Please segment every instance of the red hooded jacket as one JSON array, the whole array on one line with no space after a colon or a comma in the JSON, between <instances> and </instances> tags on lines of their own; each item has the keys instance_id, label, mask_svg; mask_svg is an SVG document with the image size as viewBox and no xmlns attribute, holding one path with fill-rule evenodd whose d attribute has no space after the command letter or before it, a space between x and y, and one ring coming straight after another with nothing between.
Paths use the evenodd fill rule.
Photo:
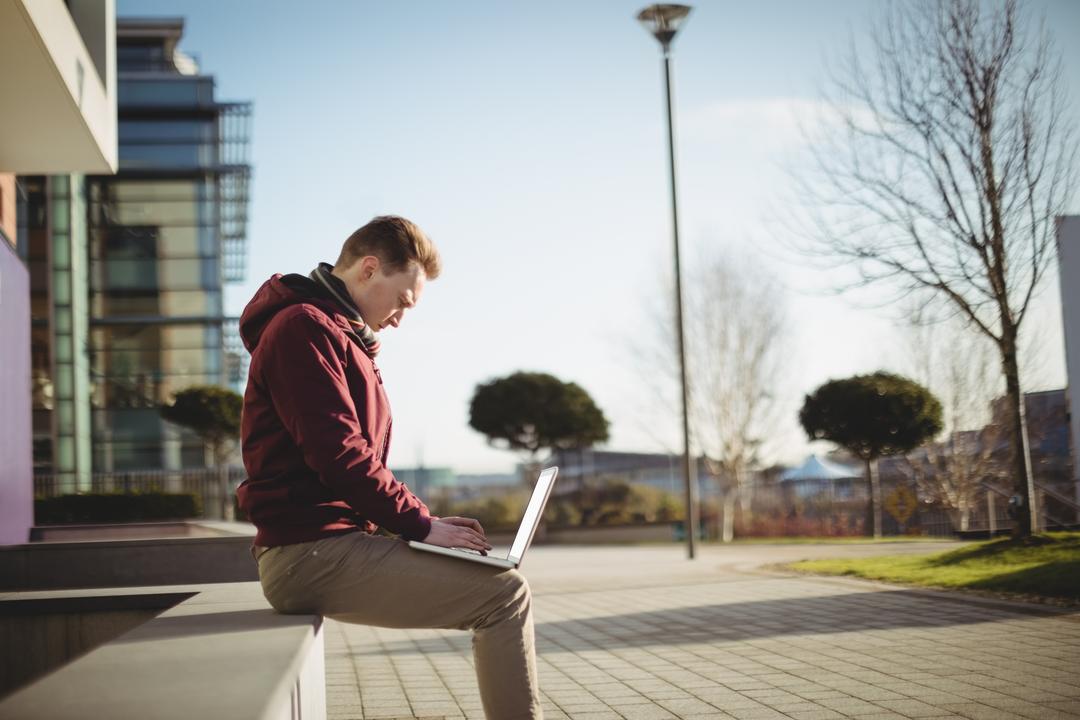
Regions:
<instances>
[{"instance_id":1,"label":"red hooded jacket","mask_svg":"<svg viewBox=\"0 0 1080 720\"><path fill-rule=\"evenodd\" d=\"M391 412L378 369L360 345L339 305L313 281L301 275L274 276L260 288L241 315L240 332L251 359L241 424L242 454L248 477L238 489L239 505L258 529L254 544L267 547L305 542L343 533L359 531L373 532L376 524L409 540L426 538L432 524L428 508L386 468L391 432Z\"/></svg>"}]
</instances>

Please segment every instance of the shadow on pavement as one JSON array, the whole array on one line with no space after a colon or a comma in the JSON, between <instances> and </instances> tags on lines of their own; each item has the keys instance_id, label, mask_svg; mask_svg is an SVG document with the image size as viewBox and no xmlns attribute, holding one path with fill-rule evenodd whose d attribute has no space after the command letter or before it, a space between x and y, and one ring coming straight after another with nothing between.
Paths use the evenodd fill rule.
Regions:
<instances>
[{"instance_id":1,"label":"shadow on pavement","mask_svg":"<svg viewBox=\"0 0 1080 720\"><path fill-rule=\"evenodd\" d=\"M1028 617L1025 613L997 607L930 596L916 591L897 590L891 591L861 592L809 597L713 604L569 619L536 624L538 652L565 650L604 650L689 643L721 643L799 635L818 635L909 628L939 628ZM462 652L469 647L469 636L461 635L462 642L447 642L446 638L421 639L389 643L359 654L389 654ZM612 605L619 604L618 593L612 592Z\"/></svg>"}]
</instances>

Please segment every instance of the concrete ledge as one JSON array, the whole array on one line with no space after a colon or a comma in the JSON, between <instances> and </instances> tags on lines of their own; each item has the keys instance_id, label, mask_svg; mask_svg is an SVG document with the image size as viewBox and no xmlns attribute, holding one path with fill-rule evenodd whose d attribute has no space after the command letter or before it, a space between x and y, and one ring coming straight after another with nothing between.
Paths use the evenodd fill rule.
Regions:
<instances>
[{"instance_id":1,"label":"concrete ledge","mask_svg":"<svg viewBox=\"0 0 1080 720\"><path fill-rule=\"evenodd\" d=\"M256 529L248 523L197 520L179 520L175 521L163 521L99 524L75 524L34 526L30 531L30 542L68 542L137 539L158 539L190 537L246 536L253 539Z\"/></svg>"},{"instance_id":2,"label":"concrete ledge","mask_svg":"<svg viewBox=\"0 0 1080 720\"><path fill-rule=\"evenodd\" d=\"M0 600L0 697L18 688L26 685L68 663L75 658L145 623L166 609L191 597L190 593L154 594L37 598Z\"/></svg>"},{"instance_id":3,"label":"concrete ledge","mask_svg":"<svg viewBox=\"0 0 1080 720\"><path fill-rule=\"evenodd\" d=\"M190 537L155 539L36 543L0 547L0 591L27 590L50 590L74 588L99 588L253 581L258 579L257 567L250 554L251 536L223 536L217 537Z\"/></svg>"},{"instance_id":4,"label":"concrete ledge","mask_svg":"<svg viewBox=\"0 0 1080 720\"><path fill-rule=\"evenodd\" d=\"M131 598L146 594L148 603L159 602L163 594L191 597L0 701L0 717L8 719L160 718L164 720L217 719L243 720L326 717L322 621L317 615L278 615L267 605L258 582L205 585L179 585L150 588L119 588L91 593L99 607L114 602L139 604ZM75 602L88 593L69 590L49 593L29 592L0 594L0 604L15 601L23 608L38 603Z\"/></svg>"}]
</instances>

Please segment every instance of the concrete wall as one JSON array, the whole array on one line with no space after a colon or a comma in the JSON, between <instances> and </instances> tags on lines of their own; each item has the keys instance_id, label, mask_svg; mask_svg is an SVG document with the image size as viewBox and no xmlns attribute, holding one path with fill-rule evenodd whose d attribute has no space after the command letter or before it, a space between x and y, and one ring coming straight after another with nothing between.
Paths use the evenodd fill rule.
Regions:
<instances>
[{"instance_id":1,"label":"concrete wall","mask_svg":"<svg viewBox=\"0 0 1080 720\"><path fill-rule=\"evenodd\" d=\"M1067 393L1069 405L1071 432L1071 449L1076 485L1076 499L1080 500L1080 426L1080 215L1058 217L1057 230L1060 275L1067 372Z\"/></svg>"},{"instance_id":2,"label":"concrete wall","mask_svg":"<svg viewBox=\"0 0 1080 720\"><path fill-rule=\"evenodd\" d=\"M258 583L232 583L215 585L173 586L165 593L186 595L180 603L1 699L0 716L6 720L84 720L88 718L155 718L159 720L226 719L233 720L326 720L326 697L322 619L313 615L280 615L268 606ZM50 603L91 603L103 609L128 610L153 608L135 606L141 595L150 602L159 602L164 595L161 589L126 588L117 590L62 591L50 593L20 593L0 598L0 615L8 603L19 603L32 610Z\"/></svg>"},{"instance_id":3,"label":"concrete wall","mask_svg":"<svg viewBox=\"0 0 1080 720\"><path fill-rule=\"evenodd\" d=\"M192 593L109 597L46 598L29 601L20 600L0 601L0 697L41 677L89 651L114 639L158 615L161 611L191 597Z\"/></svg>"},{"instance_id":4,"label":"concrete wall","mask_svg":"<svg viewBox=\"0 0 1080 720\"><path fill-rule=\"evenodd\" d=\"M234 537L107 541L62 543L39 543L0 547L0 591L51 590L69 588L102 588L136 586L153 586L194 583L227 583L258 580L257 567L250 553L251 537Z\"/></svg>"},{"instance_id":5,"label":"concrete wall","mask_svg":"<svg viewBox=\"0 0 1080 720\"><path fill-rule=\"evenodd\" d=\"M26 542L33 522L32 479L30 339L29 273L8 242L0 242L0 360L0 546Z\"/></svg>"}]
</instances>

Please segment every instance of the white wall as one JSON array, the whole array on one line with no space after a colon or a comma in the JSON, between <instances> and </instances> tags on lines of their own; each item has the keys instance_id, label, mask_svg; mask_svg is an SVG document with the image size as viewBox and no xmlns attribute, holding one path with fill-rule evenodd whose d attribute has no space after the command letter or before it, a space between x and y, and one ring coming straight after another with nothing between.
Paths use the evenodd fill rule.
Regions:
<instances>
[{"instance_id":1,"label":"white wall","mask_svg":"<svg viewBox=\"0 0 1080 720\"><path fill-rule=\"evenodd\" d=\"M1057 220L1057 229L1062 309L1066 354L1067 390L1071 423L1071 448L1076 486L1076 498L1080 500L1080 426L1080 215L1060 216Z\"/></svg>"}]
</instances>

